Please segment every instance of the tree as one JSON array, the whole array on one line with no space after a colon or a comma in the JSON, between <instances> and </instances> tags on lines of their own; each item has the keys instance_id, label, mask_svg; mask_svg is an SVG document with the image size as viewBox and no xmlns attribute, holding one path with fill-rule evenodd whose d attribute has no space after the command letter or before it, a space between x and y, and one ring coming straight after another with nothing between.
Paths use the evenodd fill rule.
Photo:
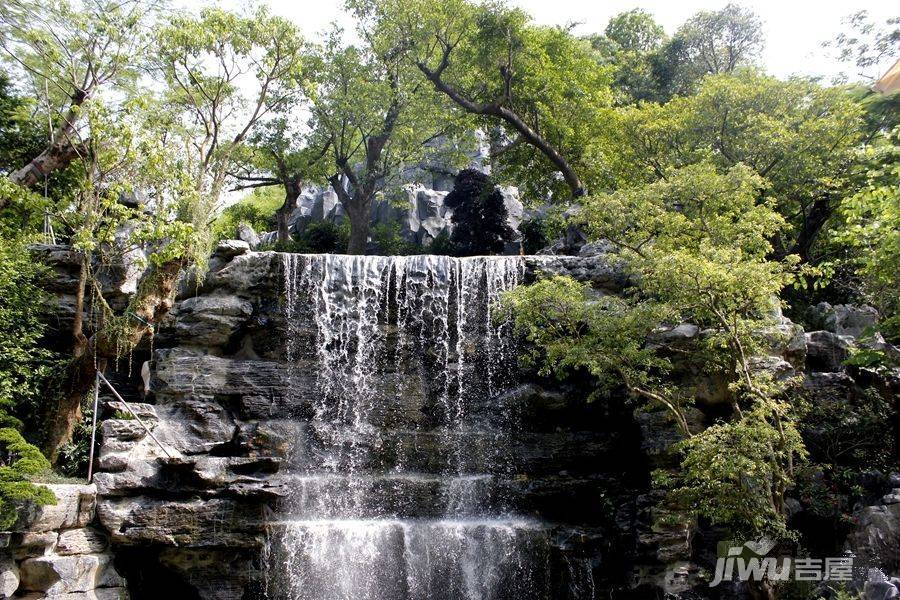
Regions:
<instances>
[{"instance_id":1,"label":"tree","mask_svg":"<svg viewBox=\"0 0 900 600\"><path fill-rule=\"evenodd\" d=\"M663 29L650 14L640 8L617 14L610 19L602 35L590 37L592 46L597 52L602 63L615 68L614 88L620 91L622 97L617 100L622 104L633 103L642 100L658 100L660 95L659 86L654 68L656 57L667 38Z\"/></svg>"},{"instance_id":2,"label":"tree","mask_svg":"<svg viewBox=\"0 0 900 600\"><path fill-rule=\"evenodd\" d=\"M843 22L849 31L839 33L834 40L822 44L826 48L831 48L840 62L852 64L856 71L855 76L867 82L872 82L879 78L890 64L900 53L900 18L891 18L881 25L874 23L866 10L861 10L845 18ZM844 74L843 79L851 78Z\"/></svg>"},{"instance_id":3,"label":"tree","mask_svg":"<svg viewBox=\"0 0 900 600\"><path fill-rule=\"evenodd\" d=\"M207 250L194 229L191 207L198 205L191 178L181 169L178 149L158 127L156 105L141 98L125 103L113 110L97 101L92 102L85 117L87 151L80 160L83 177L78 188L53 214L61 224L59 235L66 238L81 258L71 333L71 355L59 396L46 399L44 406L44 453L55 463L59 448L70 439L75 424L81 419L81 401L94 384L97 372L105 369L106 364L127 355L153 332L172 307L175 287L185 266L205 256ZM99 279L102 269L136 247L144 248L148 258L136 266L143 268L136 285L137 289L124 310L114 310L102 295ZM139 194L144 200L139 207L126 206L120 199Z\"/></svg>"},{"instance_id":4,"label":"tree","mask_svg":"<svg viewBox=\"0 0 900 600\"><path fill-rule=\"evenodd\" d=\"M427 149L427 144L450 130L446 122L442 123L432 98L404 58L401 42L366 28L363 23L361 32L366 44L345 46L340 41L340 32L333 32L328 39L322 56L323 74L313 98L313 112L322 136L327 140L329 154L336 170L328 178L350 221L349 254L365 254L368 240L372 205L375 197L389 186L399 184L402 165L415 164Z\"/></svg>"},{"instance_id":5,"label":"tree","mask_svg":"<svg viewBox=\"0 0 900 600\"><path fill-rule=\"evenodd\" d=\"M662 86L668 96L691 93L705 75L731 73L739 67L752 64L763 47L762 21L751 11L735 4L728 4L719 11L700 11L683 24L659 54L656 60L656 72Z\"/></svg>"},{"instance_id":6,"label":"tree","mask_svg":"<svg viewBox=\"0 0 900 600\"><path fill-rule=\"evenodd\" d=\"M198 15L177 15L156 33L157 51L153 60L153 67L167 85L166 101L173 108L191 152L185 157L202 205L196 214L209 216L214 212L228 176L234 167L238 152L265 117L294 105L306 84L309 48L296 27L285 19L271 15L261 7L249 14L242 15L215 8L202 9Z\"/></svg>"},{"instance_id":7,"label":"tree","mask_svg":"<svg viewBox=\"0 0 900 600\"><path fill-rule=\"evenodd\" d=\"M535 346L531 355L545 371L561 373L573 368L585 368L598 378L598 396L621 384L643 402L666 408L683 435L681 468L677 473L659 474L670 490L670 500L692 514L703 516L742 535L788 537L784 498L793 481L795 462L806 455L796 427L797 410L786 393L786 385L754 363L764 347L763 330L769 323L774 297L794 278L794 259L773 260L770 239L786 224L764 194L764 181L747 166L738 165L721 174L712 163L703 162L672 171L667 179L585 199L583 222L593 239L606 239L618 247L620 256L640 288L620 299L594 295L585 285L558 277L508 292L504 301L513 312L517 329ZM724 377L731 413L711 428L691 431L682 408L693 396L693 388L668 375L675 367L671 356L691 356L697 373ZM656 333L686 320L705 332L682 346L672 350ZM722 456L731 447L735 453Z\"/></svg>"},{"instance_id":8,"label":"tree","mask_svg":"<svg viewBox=\"0 0 900 600\"><path fill-rule=\"evenodd\" d=\"M654 51L660 47L665 40L666 36L662 26L655 22L651 14L642 9L637 8L616 15L610 19L604 31L605 37L616 45L619 50L630 52L648 53Z\"/></svg>"},{"instance_id":9,"label":"tree","mask_svg":"<svg viewBox=\"0 0 900 600\"><path fill-rule=\"evenodd\" d=\"M304 185L325 179L327 164L326 156L330 146L330 139L314 139L315 131L309 136L291 130L285 117L281 117L264 124L252 138L244 153L246 157L230 175L236 180L234 190L251 189L274 186L281 186L284 190L284 201L275 213L277 240L281 245L290 241L289 218L296 206Z\"/></svg>"},{"instance_id":10,"label":"tree","mask_svg":"<svg viewBox=\"0 0 900 600\"><path fill-rule=\"evenodd\" d=\"M497 4L476 4L467 0L415 1L354 0L349 3L359 17L395 39L404 40L406 55L437 91L450 100L455 107L476 118L488 130L501 128L494 157L497 170L537 197L550 195L579 197L585 193L586 165L601 161L597 172L602 174L602 158L591 150L601 124L603 109L611 104L610 69L597 63L588 42L577 38L564 28L535 26L524 12Z\"/></svg>"},{"instance_id":11,"label":"tree","mask_svg":"<svg viewBox=\"0 0 900 600\"><path fill-rule=\"evenodd\" d=\"M464 256L501 253L507 243L512 241L513 233L506 221L507 212L501 192L493 183L488 175L474 169L464 169L456 176L453 189L445 199L445 205L453 210L452 221L454 225L451 241L458 254Z\"/></svg>"},{"instance_id":12,"label":"tree","mask_svg":"<svg viewBox=\"0 0 900 600\"><path fill-rule=\"evenodd\" d=\"M264 115L285 103L296 93L303 68L299 59L305 45L291 24L261 10L246 16L208 8L197 17L178 13L154 33L155 51L152 73L162 76L165 103L155 103L148 93L129 94L115 113L97 100L85 109L87 151L81 155L85 180L73 199L74 209L69 215L72 244L82 255L73 337L73 358L63 395L47 405L46 455L54 461L60 446L69 439L80 414L81 399L94 383L95 375L110 361L126 355L150 335L172 306L175 287L186 265L206 259L210 237L209 223L237 151ZM147 266L124 313L113 310L98 292L92 268L94 258L102 259L111 237L126 224L133 230L126 243L144 245L150 253ZM126 209L118 201L122 194L140 192L148 198L142 210ZM95 323L86 328L79 310L90 292ZM250 88L250 99L243 93Z\"/></svg>"},{"instance_id":13,"label":"tree","mask_svg":"<svg viewBox=\"0 0 900 600\"><path fill-rule=\"evenodd\" d=\"M126 86L135 79L142 51L147 47L145 34L147 22L155 10L155 5L133 0L88 0L72 3L65 1L46 3L27 0L12 0L0 6L0 45L8 60L27 75L33 88L51 110L52 132L49 143L23 167L8 175L15 184L31 187L54 172L65 168L85 152L79 130L85 104L97 95L100 89L110 84Z\"/></svg>"},{"instance_id":14,"label":"tree","mask_svg":"<svg viewBox=\"0 0 900 600\"><path fill-rule=\"evenodd\" d=\"M0 173L6 176L20 168L43 150L47 135L46 127L42 129L33 117L32 112L33 108L28 100L17 93L6 73L0 73Z\"/></svg>"},{"instance_id":15,"label":"tree","mask_svg":"<svg viewBox=\"0 0 900 600\"><path fill-rule=\"evenodd\" d=\"M845 193L852 174L856 148L872 131L867 133L861 106L845 89L822 87L813 81L802 79L782 81L754 70L742 70L736 73L709 76L693 96L675 98L665 104L647 104L622 110L618 132L624 137L617 143L622 161L615 168L622 184L668 178L673 170L710 158L722 170L743 163L767 180L780 212L793 225L792 230L779 232L774 250L781 255L795 254L807 261L818 235Z\"/></svg>"},{"instance_id":16,"label":"tree","mask_svg":"<svg viewBox=\"0 0 900 600\"><path fill-rule=\"evenodd\" d=\"M859 160L865 170L863 183L856 192L842 200L836 212L838 223L830 230L830 241L845 251L834 253L839 257L833 262L849 265L861 279L858 292L865 301L873 304L887 320L882 325L888 337L895 339L900 331L900 299L897 294L900 265L900 158L900 125L887 136L861 151Z\"/></svg>"}]
</instances>

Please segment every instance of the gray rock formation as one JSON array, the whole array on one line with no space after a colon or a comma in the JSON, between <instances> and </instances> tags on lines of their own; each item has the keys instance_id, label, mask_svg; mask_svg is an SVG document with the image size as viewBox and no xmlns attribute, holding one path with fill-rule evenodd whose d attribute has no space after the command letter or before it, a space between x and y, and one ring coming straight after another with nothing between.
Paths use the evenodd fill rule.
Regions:
<instances>
[{"instance_id":1,"label":"gray rock formation","mask_svg":"<svg viewBox=\"0 0 900 600\"><path fill-rule=\"evenodd\" d=\"M440 190L429 188L417 183L410 183L391 193L379 195L372 207L371 225L399 225L399 232L406 240L428 247L442 232L449 235L452 231L452 211L443 204L449 190ZM298 199L296 208L289 217L289 228L296 234L302 233L310 223L324 222L341 223L345 218L345 213L333 190L329 188L311 188L304 191ZM508 214L507 222L516 232L523 219L525 212L516 187L502 187L501 191ZM270 241L274 239L271 234L263 234L262 241Z\"/></svg>"},{"instance_id":2,"label":"gray rock formation","mask_svg":"<svg viewBox=\"0 0 900 600\"><path fill-rule=\"evenodd\" d=\"M93 485L48 484L57 499L57 504L42 507L24 518L17 524L7 546L0 550L0 597L9 598L84 600L91 598L103 600L123 600L128 598L124 580L113 565L113 556L109 550L109 540L106 533L91 525L96 520L97 490Z\"/></svg>"}]
</instances>

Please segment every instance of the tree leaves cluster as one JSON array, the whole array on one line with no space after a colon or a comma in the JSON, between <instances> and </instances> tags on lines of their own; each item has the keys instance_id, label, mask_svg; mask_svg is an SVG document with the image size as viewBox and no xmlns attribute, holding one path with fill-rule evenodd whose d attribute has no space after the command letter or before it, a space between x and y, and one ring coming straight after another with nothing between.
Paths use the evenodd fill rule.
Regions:
<instances>
[{"instance_id":1,"label":"tree leaves cluster","mask_svg":"<svg viewBox=\"0 0 900 600\"><path fill-rule=\"evenodd\" d=\"M612 242L637 287L623 298L595 297L587 286L559 277L512 291L505 300L515 315L516 328L535 346L539 363L546 370L564 373L571 368L585 368L598 378L600 392L620 384L645 404L665 410L685 437L679 475L664 474L671 500L683 509L744 534L787 536L783 496L794 480L794 462L806 454L795 425L797 413L785 394L786 385L755 365L767 344L761 333L772 326L773 305L780 291L795 278L795 258L772 259L771 237L787 225L768 198L764 180L748 167L738 164L722 174L708 161L674 170L667 179L586 198L582 219L592 237ZM725 381L731 414L712 427L698 431L691 428L684 408L692 403L694 390L671 375L685 355L693 358L698 373ZM661 333L685 321L695 325L703 332L674 350Z\"/></svg>"},{"instance_id":2,"label":"tree leaves cluster","mask_svg":"<svg viewBox=\"0 0 900 600\"><path fill-rule=\"evenodd\" d=\"M488 175L474 169L464 169L457 174L453 189L445 199L445 206L453 210L452 219L454 228L450 239L458 255L467 256L495 254L502 252L506 244L512 241L513 232L507 223L507 212L502 194Z\"/></svg>"}]
</instances>

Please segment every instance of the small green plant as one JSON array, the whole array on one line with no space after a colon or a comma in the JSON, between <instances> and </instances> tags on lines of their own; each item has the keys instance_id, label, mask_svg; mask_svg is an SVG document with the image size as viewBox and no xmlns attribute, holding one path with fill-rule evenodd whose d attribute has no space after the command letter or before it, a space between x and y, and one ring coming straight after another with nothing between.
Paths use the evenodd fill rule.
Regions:
<instances>
[{"instance_id":1,"label":"small green plant","mask_svg":"<svg viewBox=\"0 0 900 600\"><path fill-rule=\"evenodd\" d=\"M37 448L26 441L18 431L10 427L2 427L0 431L0 530L7 530L15 524L19 517L19 511L23 505L32 504L40 506L56 503L56 498L48 488L32 483L31 478L47 473L50 469L50 464Z\"/></svg>"},{"instance_id":2,"label":"small green plant","mask_svg":"<svg viewBox=\"0 0 900 600\"><path fill-rule=\"evenodd\" d=\"M408 255L421 253L421 247L414 243L404 238L401 234L400 222L393 221L393 222L375 224L371 229L370 234L372 241L376 244L379 254L387 256L400 255Z\"/></svg>"},{"instance_id":3,"label":"small green plant","mask_svg":"<svg viewBox=\"0 0 900 600\"><path fill-rule=\"evenodd\" d=\"M215 220L212 225L212 236L216 240L237 238L237 228L242 223L249 224L256 232L263 232L273 230L275 213L284 201L284 195L280 188L259 188L236 203L224 209Z\"/></svg>"}]
</instances>

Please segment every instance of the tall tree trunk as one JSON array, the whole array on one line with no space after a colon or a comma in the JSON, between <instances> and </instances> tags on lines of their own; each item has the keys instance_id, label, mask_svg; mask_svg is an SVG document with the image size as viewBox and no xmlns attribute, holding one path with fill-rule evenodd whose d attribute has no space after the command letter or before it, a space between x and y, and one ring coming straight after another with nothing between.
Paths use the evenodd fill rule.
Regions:
<instances>
[{"instance_id":1,"label":"tall tree trunk","mask_svg":"<svg viewBox=\"0 0 900 600\"><path fill-rule=\"evenodd\" d=\"M89 258L86 254L82 254L79 272L79 279L75 299L73 324L71 330L73 345L73 356L77 358L83 354L87 347L88 341L84 333L84 312L85 308L84 303L86 291L89 266L88 262Z\"/></svg>"},{"instance_id":2,"label":"tall tree trunk","mask_svg":"<svg viewBox=\"0 0 900 600\"><path fill-rule=\"evenodd\" d=\"M277 241L283 244L290 241L289 223L288 221L291 214L294 210L302 188L302 183L299 178L290 178L285 180L285 200L282 206L276 212L277 234Z\"/></svg>"},{"instance_id":3,"label":"tall tree trunk","mask_svg":"<svg viewBox=\"0 0 900 600\"><path fill-rule=\"evenodd\" d=\"M176 259L148 269L142 277L135 296L129 305L125 329L116 331L103 327L88 340L85 351L73 360L69 370L65 387L55 402L48 402L44 420L45 426L44 453L51 462L56 462L60 448L70 440L76 423L80 420L82 400L92 387L98 368L102 368L107 360L113 360L137 346L168 313L173 303L174 291L184 265L183 259Z\"/></svg>"},{"instance_id":4,"label":"tall tree trunk","mask_svg":"<svg viewBox=\"0 0 900 600\"><path fill-rule=\"evenodd\" d=\"M817 238L819 233L833 213L834 206L829 196L816 199L804 217L802 227L790 252L799 256L804 263L809 261L811 249Z\"/></svg>"},{"instance_id":5,"label":"tall tree trunk","mask_svg":"<svg viewBox=\"0 0 900 600\"><path fill-rule=\"evenodd\" d=\"M370 226L370 202L362 202L362 206L347 209L347 215L350 222L350 237L347 250L347 253L353 255L362 255L366 254Z\"/></svg>"}]
</instances>

